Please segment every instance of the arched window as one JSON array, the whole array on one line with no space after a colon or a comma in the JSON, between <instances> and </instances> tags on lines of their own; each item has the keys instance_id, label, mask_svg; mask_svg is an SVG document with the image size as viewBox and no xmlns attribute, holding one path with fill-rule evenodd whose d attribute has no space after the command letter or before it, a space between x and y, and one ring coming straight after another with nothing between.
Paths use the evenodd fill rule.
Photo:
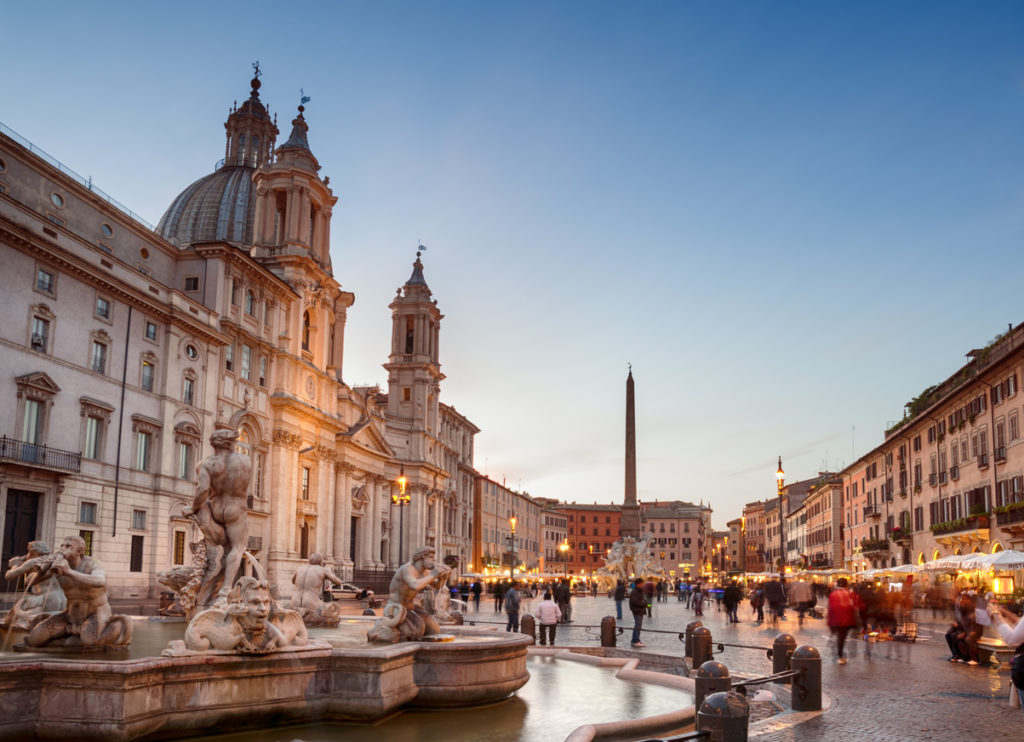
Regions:
<instances>
[{"instance_id":1,"label":"arched window","mask_svg":"<svg viewBox=\"0 0 1024 742\"><path fill-rule=\"evenodd\" d=\"M302 344L302 349L306 351L310 351L310 340L311 328L309 312L307 310L303 315Z\"/></svg>"}]
</instances>

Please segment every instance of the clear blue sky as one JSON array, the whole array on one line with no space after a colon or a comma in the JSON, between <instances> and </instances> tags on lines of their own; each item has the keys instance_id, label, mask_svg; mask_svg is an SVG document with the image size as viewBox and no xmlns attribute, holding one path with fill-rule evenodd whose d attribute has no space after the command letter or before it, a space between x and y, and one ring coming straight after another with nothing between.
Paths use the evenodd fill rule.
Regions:
<instances>
[{"instance_id":1,"label":"clear blue sky","mask_svg":"<svg viewBox=\"0 0 1024 742\"><path fill-rule=\"evenodd\" d=\"M87 3L59 1L3 7L5 73L0 76L0 120L155 224L174 196L223 157L224 121L232 101L245 99L254 59L264 70L262 93L286 137L302 88L308 96L309 141L340 200L332 223L334 274L357 298L349 316L344 375L349 384L384 383L390 321L387 303L410 273L418 239L428 246L424 272L442 311L443 399L478 424L477 468L535 495L585 502L622 501L626 363L636 378L639 497L711 502L716 528L738 515L744 502L774 496L776 456L781 455L790 482L841 467L876 445L908 400L956 370L967 352L1024 318L1018 280L1024 270L1024 3L864 2L531 2Z\"/></svg>"}]
</instances>

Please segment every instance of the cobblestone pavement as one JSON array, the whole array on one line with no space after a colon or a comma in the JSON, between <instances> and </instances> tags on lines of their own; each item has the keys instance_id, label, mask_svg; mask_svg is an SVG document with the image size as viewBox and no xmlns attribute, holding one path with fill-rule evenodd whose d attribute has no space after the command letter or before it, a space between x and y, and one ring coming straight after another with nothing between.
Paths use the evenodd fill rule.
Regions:
<instances>
[{"instance_id":1,"label":"cobblestone pavement","mask_svg":"<svg viewBox=\"0 0 1024 742\"><path fill-rule=\"evenodd\" d=\"M852 742L886 740L927 740L931 742L995 742L1024 739L1024 714L1008 706L1008 670L989 666L970 666L946 661L948 653L943 636L947 626L945 619L918 611L919 637L915 643L887 642L872 644L851 638L847 643L848 665L836 665L827 627L823 619L808 619L799 627L793 611L777 626L754 624L747 603L739 609L741 624L728 624L725 612L710 606L701 620L712 632L717 659L737 674L770 675L772 665L765 652L780 631L792 634L799 645L808 644L819 649L823 659L823 691L832 703L824 713L784 713L752 724L749 738L764 742ZM682 663L683 644L677 636L694 617L694 612L673 598L668 602L654 604L652 618L645 618L642 639L647 645L643 653L677 656ZM573 598L573 623L557 627L557 645L600 645L600 618L615 614L615 602L604 596ZM504 614L494 612L493 603L484 598L479 613L470 608L467 620L504 621ZM618 638L618 648L628 649L632 619L624 605L624 619L616 623L625 630ZM761 648L726 647L718 654L717 642ZM776 692L780 703L788 709L788 693ZM529 612L531 601L524 601L523 613ZM777 686L759 686L773 691Z\"/></svg>"}]
</instances>

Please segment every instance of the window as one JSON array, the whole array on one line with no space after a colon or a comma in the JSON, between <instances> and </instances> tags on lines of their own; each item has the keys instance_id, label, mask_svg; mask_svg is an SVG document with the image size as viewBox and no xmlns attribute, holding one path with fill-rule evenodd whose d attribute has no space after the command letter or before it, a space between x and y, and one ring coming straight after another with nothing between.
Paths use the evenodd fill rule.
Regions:
<instances>
[{"instance_id":1,"label":"window","mask_svg":"<svg viewBox=\"0 0 1024 742\"><path fill-rule=\"evenodd\" d=\"M54 294L55 286L55 275L51 272L41 268L37 270L36 286L36 290L51 296Z\"/></svg>"},{"instance_id":2,"label":"window","mask_svg":"<svg viewBox=\"0 0 1024 742\"><path fill-rule=\"evenodd\" d=\"M251 380L252 350L250 346L243 344L241 347L241 370L240 368L241 377L245 380Z\"/></svg>"},{"instance_id":3,"label":"window","mask_svg":"<svg viewBox=\"0 0 1024 742\"><path fill-rule=\"evenodd\" d=\"M306 467L302 467L301 484L301 500L310 500L310 468Z\"/></svg>"},{"instance_id":4,"label":"window","mask_svg":"<svg viewBox=\"0 0 1024 742\"><path fill-rule=\"evenodd\" d=\"M95 314L96 317L109 321L111 317L111 304L109 300L103 297L97 297L96 301Z\"/></svg>"},{"instance_id":5,"label":"window","mask_svg":"<svg viewBox=\"0 0 1024 742\"><path fill-rule=\"evenodd\" d=\"M97 341L93 341L90 365L93 372L103 374L106 372L106 361L107 347L104 343Z\"/></svg>"},{"instance_id":6,"label":"window","mask_svg":"<svg viewBox=\"0 0 1024 742\"><path fill-rule=\"evenodd\" d=\"M258 382L260 387L266 387L267 367L267 356L261 356L259 362L259 377Z\"/></svg>"},{"instance_id":7,"label":"window","mask_svg":"<svg viewBox=\"0 0 1024 742\"><path fill-rule=\"evenodd\" d=\"M34 399L30 399L25 402L22 436L22 441L31 444L42 444L44 439L43 435L45 407L43 402Z\"/></svg>"},{"instance_id":8,"label":"window","mask_svg":"<svg viewBox=\"0 0 1024 742\"><path fill-rule=\"evenodd\" d=\"M146 530L146 519L147 513L143 510L133 509L132 514L131 528L135 530Z\"/></svg>"},{"instance_id":9,"label":"window","mask_svg":"<svg viewBox=\"0 0 1024 742\"><path fill-rule=\"evenodd\" d=\"M93 552L93 538L94 532L90 530L80 530L79 535L83 540L85 544L84 554L87 556L92 556Z\"/></svg>"},{"instance_id":10,"label":"window","mask_svg":"<svg viewBox=\"0 0 1024 742\"><path fill-rule=\"evenodd\" d=\"M104 422L102 418L92 415L88 415L85 420L85 438L82 455L85 458L93 460L100 460L102 453L102 446Z\"/></svg>"},{"instance_id":11,"label":"window","mask_svg":"<svg viewBox=\"0 0 1024 742\"><path fill-rule=\"evenodd\" d=\"M113 237L113 230L111 226L104 222L101 226L101 230L104 237L109 238Z\"/></svg>"},{"instance_id":12,"label":"window","mask_svg":"<svg viewBox=\"0 0 1024 742\"><path fill-rule=\"evenodd\" d=\"M245 311L247 315L255 317L256 309L256 303L254 294L251 290L247 290L245 300Z\"/></svg>"},{"instance_id":13,"label":"window","mask_svg":"<svg viewBox=\"0 0 1024 742\"><path fill-rule=\"evenodd\" d=\"M197 348L191 344L187 344L185 347L185 353L186 357L193 361L197 359L199 354Z\"/></svg>"},{"instance_id":14,"label":"window","mask_svg":"<svg viewBox=\"0 0 1024 742\"><path fill-rule=\"evenodd\" d=\"M195 384L195 380L189 377L185 377L183 380L183 403L190 405L194 404Z\"/></svg>"},{"instance_id":15,"label":"window","mask_svg":"<svg viewBox=\"0 0 1024 742\"><path fill-rule=\"evenodd\" d=\"M185 543L185 532L183 531L175 530L173 537L173 548L172 563L175 565L184 565Z\"/></svg>"},{"instance_id":16,"label":"window","mask_svg":"<svg viewBox=\"0 0 1024 742\"><path fill-rule=\"evenodd\" d=\"M1017 413L1011 413L1008 418L1009 426L1009 438L1011 442L1020 438L1019 421Z\"/></svg>"},{"instance_id":17,"label":"window","mask_svg":"<svg viewBox=\"0 0 1024 742\"><path fill-rule=\"evenodd\" d=\"M142 572L143 568L143 560L144 536L140 535L131 535L130 572Z\"/></svg>"},{"instance_id":18,"label":"window","mask_svg":"<svg viewBox=\"0 0 1024 742\"><path fill-rule=\"evenodd\" d=\"M403 401L411 401L411 388L406 387L402 389L403 397Z\"/></svg>"},{"instance_id":19,"label":"window","mask_svg":"<svg viewBox=\"0 0 1024 742\"><path fill-rule=\"evenodd\" d=\"M62 208L64 206L65 202L64 198L58 193L55 192L51 194L51 203L58 208Z\"/></svg>"},{"instance_id":20,"label":"window","mask_svg":"<svg viewBox=\"0 0 1024 742\"><path fill-rule=\"evenodd\" d=\"M233 279L231 283L231 288L230 301L232 306L237 307L239 303L239 284L237 280Z\"/></svg>"},{"instance_id":21,"label":"window","mask_svg":"<svg viewBox=\"0 0 1024 742\"><path fill-rule=\"evenodd\" d=\"M178 444L178 478L187 480L191 478L193 467L193 446L190 442L180 441Z\"/></svg>"},{"instance_id":22,"label":"window","mask_svg":"<svg viewBox=\"0 0 1024 742\"><path fill-rule=\"evenodd\" d=\"M142 389L146 391L153 391L154 377L154 372L155 368L154 364L148 361L143 361L141 371L141 380L140 384Z\"/></svg>"},{"instance_id":23,"label":"window","mask_svg":"<svg viewBox=\"0 0 1024 742\"><path fill-rule=\"evenodd\" d=\"M185 292L198 292L199 288L199 276L189 276L184 278L183 288Z\"/></svg>"},{"instance_id":24,"label":"window","mask_svg":"<svg viewBox=\"0 0 1024 742\"><path fill-rule=\"evenodd\" d=\"M135 468L141 471L149 471L150 459L152 444L152 434L141 430L136 432L136 449Z\"/></svg>"},{"instance_id":25,"label":"window","mask_svg":"<svg viewBox=\"0 0 1024 742\"><path fill-rule=\"evenodd\" d=\"M145 325L145 338L152 341L156 341L157 337L157 327L155 323L146 320Z\"/></svg>"},{"instance_id":26,"label":"window","mask_svg":"<svg viewBox=\"0 0 1024 742\"><path fill-rule=\"evenodd\" d=\"M229 344L225 348L225 370L229 372L233 370L233 346Z\"/></svg>"},{"instance_id":27,"label":"window","mask_svg":"<svg viewBox=\"0 0 1024 742\"><path fill-rule=\"evenodd\" d=\"M50 332L50 321L40 316L33 316L32 329L30 343L32 350L43 353L48 352L48 343Z\"/></svg>"},{"instance_id":28,"label":"window","mask_svg":"<svg viewBox=\"0 0 1024 742\"><path fill-rule=\"evenodd\" d=\"M96 503L83 501L80 504L79 517L78 522L81 524L93 525L97 524L97 507Z\"/></svg>"},{"instance_id":29,"label":"window","mask_svg":"<svg viewBox=\"0 0 1024 742\"><path fill-rule=\"evenodd\" d=\"M302 350L309 351L310 349L311 326L309 313L307 310L303 315L302 342Z\"/></svg>"},{"instance_id":30,"label":"window","mask_svg":"<svg viewBox=\"0 0 1024 742\"><path fill-rule=\"evenodd\" d=\"M269 327L271 323L271 304L268 300L264 305L264 323Z\"/></svg>"}]
</instances>

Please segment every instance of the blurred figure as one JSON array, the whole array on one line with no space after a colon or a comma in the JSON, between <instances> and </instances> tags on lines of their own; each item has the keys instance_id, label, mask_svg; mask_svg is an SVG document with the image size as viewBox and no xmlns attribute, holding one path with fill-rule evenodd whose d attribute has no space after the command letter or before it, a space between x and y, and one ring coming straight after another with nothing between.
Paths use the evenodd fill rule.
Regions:
<instances>
[{"instance_id":1,"label":"blurred figure","mask_svg":"<svg viewBox=\"0 0 1024 742\"><path fill-rule=\"evenodd\" d=\"M540 628L540 645L545 645L549 642L552 647L555 643L555 636L557 625L561 617L561 611L558 606L552 599L552 595L550 591L545 591L543 595L543 599L536 609L536 615Z\"/></svg>"},{"instance_id":2,"label":"blurred figure","mask_svg":"<svg viewBox=\"0 0 1024 742\"><path fill-rule=\"evenodd\" d=\"M724 589L723 600L726 608L728 620L733 623L739 623L737 612L738 606L742 599L742 590L735 580L731 580L729 585Z\"/></svg>"},{"instance_id":3,"label":"blurred figure","mask_svg":"<svg viewBox=\"0 0 1024 742\"><path fill-rule=\"evenodd\" d=\"M789 593L790 605L798 612L798 625L802 626L806 611L810 609L814 602L813 594L810 585L802 579L799 579L790 585L788 593Z\"/></svg>"},{"instance_id":4,"label":"blurred figure","mask_svg":"<svg viewBox=\"0 0 1024 742\"><path fill-rule=\"evenodd\" d=\"M616 584L613 595L616 606L616 616L619 621L623 618L622 611L622 604L626 597L626 591L624 581L619 579Z\"/></svg>"},{"instance_id":5,"label":"blurred figure","mask_svg":"<svg viewBox=\"0 0 1024 742\"><path fill-rule=\"evenodd\" d=\"M634 582L633 587L629 596L629 604L630 610L634 618L634 625L631 640L631 646L635 648L642 648L646 646L640 639L640 633L642 629L643 619L647 609L647 598L643 590L641 578L637 578Z\"/></svg>"},{"instance_id":6,"label":"blurred figure","mask_svg":"<svg viewBox=\"0 0 1024 742\"><path fill-rule=\"evenodd\" d=\"M1011 664L1011 679L1017 690L1022 710L1024 710L1024 621L994 601L989 601L987 609L993 625L1001 637L1008 646L1017 645L1018 647Z\"/></svg>"}]
</instances>

